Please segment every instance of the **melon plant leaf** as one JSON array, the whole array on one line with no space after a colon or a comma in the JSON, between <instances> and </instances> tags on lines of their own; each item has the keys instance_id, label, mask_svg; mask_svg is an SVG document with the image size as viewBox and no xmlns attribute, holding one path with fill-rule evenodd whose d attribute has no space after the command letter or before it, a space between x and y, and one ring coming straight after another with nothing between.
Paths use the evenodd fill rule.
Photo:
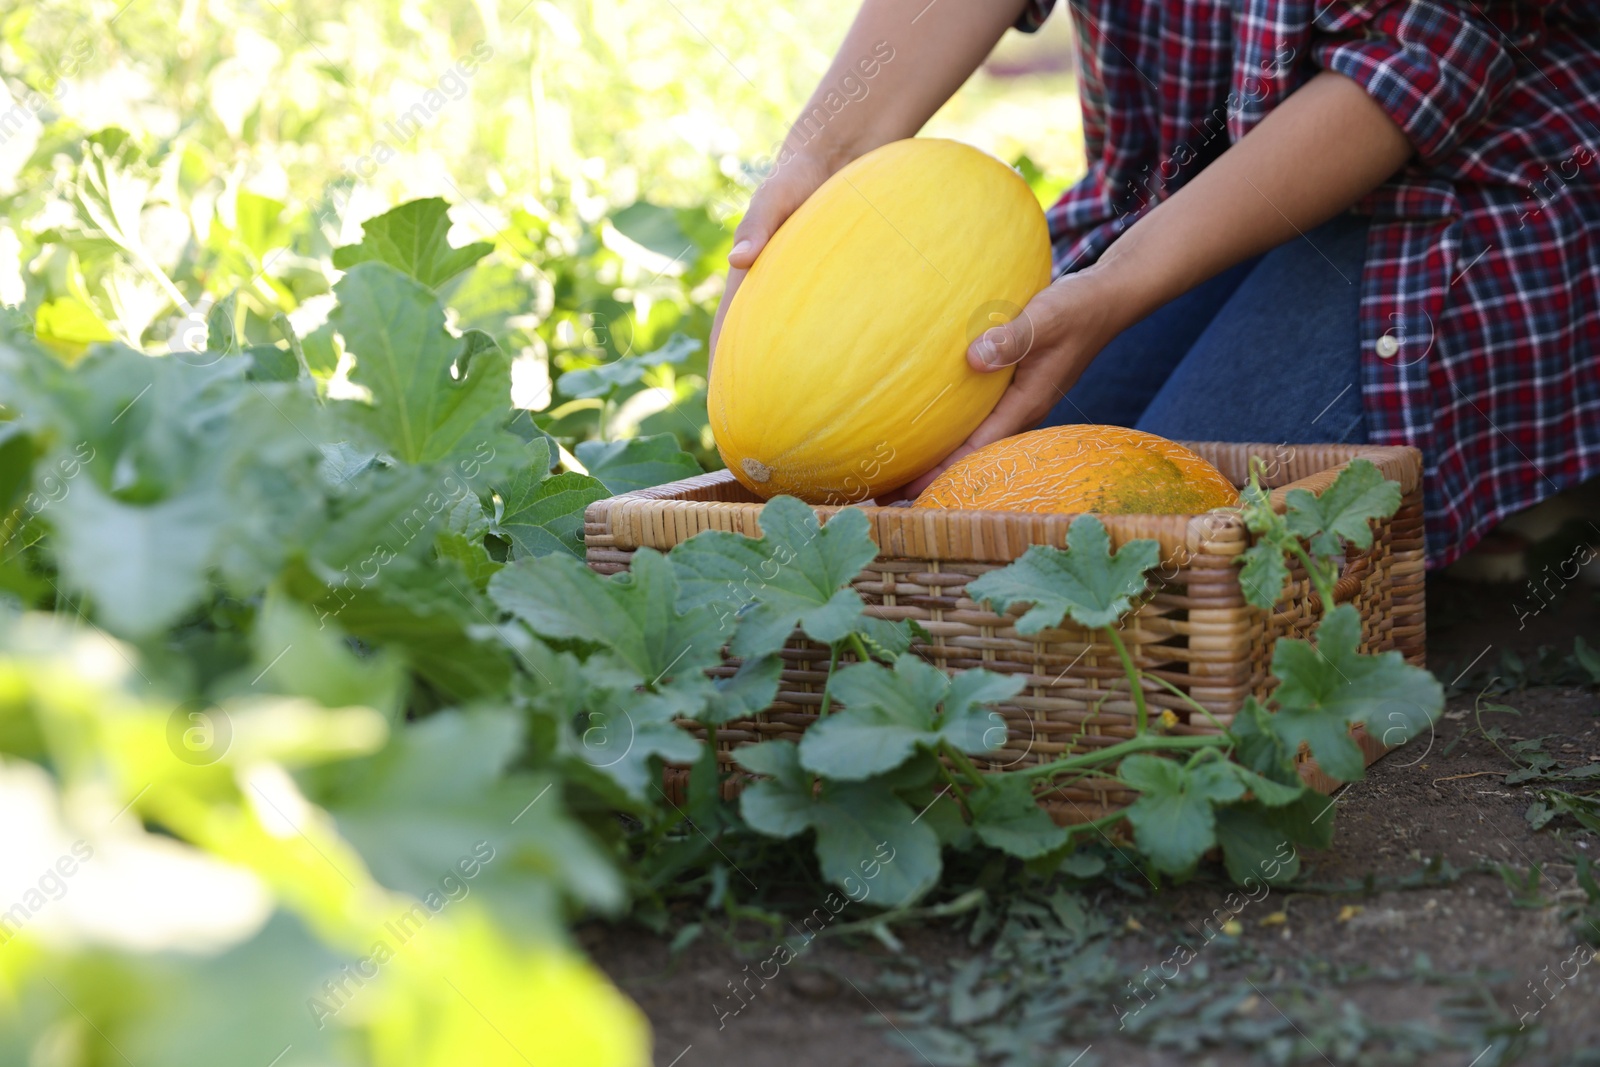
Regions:
<instances>
[{"instance_id":1,"label":"melon plant leaf","mask_svg":"<svg viewBox=\"0 0 1600 1067\"><path fill-rule=\"evenodd\" d=\"M775 699L780 682L783 665L777 654L744 660L732 677L712 678L703 673L678 674L668 684L657 687L658 694L672 706L675 716L714 725L750 719L768 708Z\"/></svg>"},{"instance_id":2,"label":"melon plant leaf","mask_svg":"<svg viewBox=\"0 0 1600 1067\"><path fill-rule=\"evenodd\" d=\"M244 353L251 363L246 376L251 381L277 382L287 382L295 380L300 374L300 365L293 352L270 344L255 344L247 347Z\"/></svg>"},{"instance_id":3,"label":"melon plant leaf","mask_svg":"<svg viewBox=\"0 0 1600 1067\"><path fill-rule=\"evenodd\" d=\"M1029 779L1014 775L996 775L988 777L986 788L972 791L968 798L973 817L972 829L982 843L1023 859L1036 859L1066 844L1070 837L1069 832L1054 821L1037 803Z\"/></svg>"},{"instance_id":4,"label":"melon plant leaf","mask_svg":"<svg viewBox=\"0 0 1600 1067\"><path fill-rule=\"evenodd\" d=\"M269 693L308 698L328 708L367 706L381 713L392 727L403 718L403 704L408 684L403 659L394 648L379 648L359 657L353 652L344 630L333 620L319 620L311 610L275 588L268 591L262 602L251 637L252 659L240 673L220 681L210 694L214 698Z\"/></svg>"},{"instance_id":5,"label":"melon plant leaf","mask_svg":"<svg viewBox=\"0 0 1600 1067\"><path fill-rule=\"evenodd\" d=\"M1247 697L1228 728L1229 738L1233 743L1235 758L1240 766L1282 785L1291 785L1301 782L1295 763L1296 749L1289 746L1273 727L1272 714L1252 696Z\"/></svg>"},{"instance_id":6,"label":"melon plant leaf","mask_svg":"<svg viewBox=\"0 0 1600 1067\"><path fill-rule=\"evenodd\" d=\"M628 239L656 254L679 261L698 253L698 245L684 230L677 210L641 199L617 211L609 217L610 224Z\"/></svg>"},{"instance_id":7,"label":"melon plant leaf","mask_svg":"<svg viewBox=\"0 0 1600 1067\"><path fill-rule=\"evenodd\" d=\"M1190 768L1175 760L1139 753L1122 760L1118 775L1142 795L1126 811L1134 830L1135 842L1159 871L1179 875L1192 869L1204 853L1216 843L1214 807L1241 798L1246 790L1224 761L1211 760Z\"/></svg>"},{"instance_id":8,"label":"melon plant leaf","mask_svg":"<svg viewBox=\"0 0 1600 1067\"><path fill-rule=\"evenodd\" d=\"M694 457L680 448L674 434L660 434L608 442L590 441L579 443L575 450L576 458L610 494L620 494L689 477L703 473Z\"/></svg>"},{"instance_id":9,"label":"melon plant leaf","mask_svg":"<svg viewBox=\"0 0 1600 1067\"><path fill-rule=\"evenodd\" d=\"M483 346L481 336L454 338L446 331L444 313L434 294L419 282L382 263L358 263L333 287L339 303L329 316L357 361L350 379L372 391L372 405L352 412L397 458L409 463L430 463L467 453L496 435L510 405L510 366L506 355L496 346Z\"/></svg>"},{"instance_id":10,"label":"melon plant leaf","mask_svg":"<svg viewBox=\"0 0 1600 1067\"><path fill-rule=\"evenodd\" d=\"M207 351L228 355L239 354L242 350L236 327L238 294L237 289L218 300L212 307L206 316L207 336Z\"/></svg>"},{"instance_id":11,"label":"melon plant leaf","mask_svg":"<svg viewBox=\"0 0 1600 1067\"><path fill-rule=\"evenodd\" d=\"M884 782L825 782L818 794L791 741L769 742L737 750L735 759L748 771L768 776L747 786L740 798L740 814L753 829L770 836L789 838L811 829L816 830L816 852L825 878L852 893L854 899L871 899L880 907L908 904L936 883L941 869L939 835ZM863 885L869 887L866 895L854 897Z\"/></svg>"},{"instance_id":12,"label":"melon plant leaf","mask_svg":"<svg viewBox=\"0 0 1600 1067\"><path fill-rule=\"evenodd\" d=\"M656 800L660 777L657 758L677 763L692 764L700 757L703 745L678 725L679 702L668 696L620 689L594 688L585 712L573 726L576 737L575 754L590 766L610 778L633 799Z\"/></svg>"},{"instance_id":13,"label":"melon plant leaf","mask_svg":"<svg viewBox=\"0 0 1600 1067\"><path fill-rule=\"evenodd\" d=\"M893 622L868 615L864 615L856 621L856 631L869 651L875 658L888 662L892 662L910 649L917 639L928 640L929 636L926 630L913 620Z\"/></svg>"},{"instance_id":14,"label":"melon plant leaf","mask_svg":"<svg viewBox=\"0 0 1600 1067\"><path fill-rule=\"evenodd\" d=\"M1265 817L1266 813L1258 804L1247 803L1218 809L1215 813L1217 839L1222 849L1226 868L1235 883L1248 886L1251 882L1275 886L1290 883L1299 875L1300 859L1293 843Z\"/></svg>"},{"instance_id":15,"label":"melon plant leaf","mask_svg":"<svg viewBox=\"0 0 1600 1067\"><path fill-rule=\"evenodd\" d=\"M557 379L557 387L563 395L576 399L606 398L617 390L639 382L648 370L656 366L682 364L701 349L702 343L681 333L674 333L665 345L651 353L635 356L626 356L610 363L569 371Z\"/></svg>"},{"instance_id":16,"label":"melon plant leaf","mask_svg":"<svg viewBox=\"0 0 1600 1067\"><path fill-rule=\"evenodd\" d=\"M393 647L403 652L414 670L450 699L468 699L498 692L510 682L511 668L506 645L494 630L495 611L463 571L444 558L426 561L408 556L395 556L375 571L375 580L365 582L359 570L348 577L348 583L328 586L304 572L289 571L290 591L311 606L320 620L334 620L350 634L371 645Z\"/></svg>"},{"instance_id":17,"label":"melon plant leaf","mask_svg":"<svg viewBox=\"0 0 1600 1067\"><path fill-rule=\"evenodd\" d=\"M715 615L699 607L680 612L677 582L666 556L644 547L634 554L630 571L607 578L597 574L573 556L557 555L521 559L501 570L489 582L489 593L494 602L542 637L574 639L606 647L645 684L657 685L670 676L692 676L720 661L721 637Z\"/></svg>"},{"instance_id":18,"label":"melon plant leaf","mask_svg":"<svg viewBox=\"0 0 1600 1067\"><path fill-rule=\"evenodd\" d=\"M1296 640L1278 640L1273 656L1273 673L1280 683L1272 696L1278 708L1271 723L1291 749L1305 741L1323 771L1346 782L1362 778L1364 771L1363 753L1347 733L1351 723L1365 723L1372 735L1387 744L1401 744L1436 721L1444 706L1443 687L1429 672L1406 663L1397 650L1373 656L1358 653L1362 620L1354 607L1344 603L1326 614L1318 627L1316 645Z\"/></svg>"},{"instance_id":19,"label":"melon plant leaf","mask_svg":"<svg viewBox=\"0 0 1600 1067\"><path fill-rule=\"evenodd\" d=\"M154 504L127 504L103 492L86 476L52 510L50 517L56 532L55 551L64 583L91 596L96 617L113 633L126 636L148 635L174 622L206 592L206 565L221 540L223 496L214 490L197 489Z\"/></svg>"},{"instance_id":20,"label":"melon plant leaf","mask_svg":"<svg viewBox=\"0 0 1600 1067\"><path fill-rule=\"evenodd\" d=\"M524 743L522 721L505 711L465 712L448 710L400 728L382 752L342 769L342 776L328 782L324 802L345 837L361 851L379 882L422 899L438 887L441 873L457 872L462 859L481 869L471 884L502 912L548 922L556 916L528 914L528 909L546 906L537 892L529 893L532 871L550 872L575 902L610 910L623 903L622 885L610 861L591 836L567 815L559 785L544 777L506 771Z\"/></svg>"},{"instance_id":21,"label":"melon plant leaf","mask_svg":"<svg viewBox=\"0 0 1600 1067\"><path fill-rule=\"evenodd\" d=\"M335 1026L321 1025L316 1009L308 1011L306 992L350 964L350 957L314 937L303 920L286 908L277 910L253 936L224 950L204 953L170 953L125 957L129 971L124 988L139 997L140 1009L114 1022L104 1018L92 1025L112 1031L117 1055L137 1064L159 1063L166 1067L212 1067L219 1055L249 1048L292 1046L300 1062L350 1067L351 1062L339 1047L342 1035ZM62 996L85 1006L117 993L107 973L79 966L58 978ZM7 1062L26 1063L28 1049L15 1025L6 1037L19 1040L16 1057L7 1056ZM235 1013L230 1005L253 1003L249 1013ZM10 1051L9 1039L0 1047Z\"/></svg>"},{"instance_id":22,"label":"melon plant leaf","mask_svg":"<svg viewBox=\"0 0 1600 1067\"><path fill-rule=\"evenodd\" d=\"M1275 606L1290 575L1282 547L1276 542L1264 539L1251 546L1239 557L1241 564L1240 581L1244 597L1251 605L1268 610Z\"/></svg>"},{"instance_id":23,"label":"melon plant leaf","mask_svg":"<svg viewBox=\"0 0 1600 1067\"><path fill-rule=\"evenodd\" d=\"M1230 764L1229 768L1245 789L1249 791L1263 807L1280 807L1293 802L1301 797L1307 787L1298 781L1288 783L1278 781L1236 764Z\"/></svg>"},{"instance_id":24,"label":"melon plant leaf","mask_svg":"<svg viewBox=\"0 0 1600 1067\"><path fill-rule=\"evenodd\" d=\"M552 476L536 465L531 465L516 474L510 484L501 490L502 507L499 519L490 531L511 542L513 558L563 553L579 558L583 556L583 514L588 505L611 495L604 486L592 477L572 472L563 472Z\"/></svg>"},{"instance_id":25,"label":"melon plant leaf","mask_svg":"<svg viewBox=\"0 0 1600 1067\"><path fill-rule=\"evenodd\" d=\"M306 554L327 573L322 576L340 582L373 581L394 558L419 556L441 524L445 513L460 500L438 493L440 485L436 470L374 463L345 479L331 494L320 523L313 528L306 540ZM321 465L325 478L329 467L325 459Z\"/></svg>"},{"instance_id":26,"label":"melon plant leaf","mask_svg":"<svg viewBox=\"0 0 1600 1067\"><path fill-rule=\"evenodd\" d=\"M705 723L719 725L738 720L750 719L770 706L776 698L783 666L782 660L776 654L743 661L733 677L715 679L704 710L694 717Z\"/></svg>"},{"instance_id":27,"label":"melon plant leaf","mask_svg":"<svg viewBox=\"0 0 1600 1067\"><path fill-rule=\"evenodd\" d=\"M406 274L431 290L436 290L494 250L489 242L474 242L459 248L452 248L447 240L450 227L447 202L440 198L427 198L407 202L363 223L361 241L357 244L334 249L333 266L346 271L363 262L378 261Z\"/></svg>"},{"instance_id":28,"label":"melon plant leaf","mask_svg":"<svg viewBox=\"0 0 1600 1067\"><path fill-rule=\"evenodd\" d=\"M917 814L907 803L879 783L825 782L811 821L816 833L816 851L823 876L848 892L853 882L868 887L868 898L883 908L909 905L937 883L941 870L941 845L932 828L917 820Z\"/></svg>"},{"instance_id":29,"label":"melon plant leaf","mask_svg":"<svg viewBox=\"0 0 1600 1067\"><path fill-rule=\"evenodd\" d=\"M1133 601L1147 586L1146 572L1159 560L1159 544L1152 540L1134 540L1112 553L1107 528L1095 516L1083 515L1074 520L1068 531L1066 550L1040 545L1031 546L1015 563L983 575L967 585L967 595L978 602L988 601L998 613L1018 604L1034 605L1016 622L1017 633L1028 636L1057 626L1068 616L1080 625L1093 628L1110 626L1129 610Z\"/></svg>"},{"instance_id":30,"label":"melon plant leaf","mask_svg":"<svg viewBox=\"0 0 1600 1067\"><path fill-rule=\"evenodd\" d=\"M837 780L862 780L898 768L919 748L932 749L946 742L965 752L986 752L998 747L1007 737L1003 720L984 706L1016 695L1024 680L979 669L963 672L952 679L912 654L901 655L892 671L874 663L854 664L838 671L830 683L830 692L845 708L809 726L798 747L804 767Z\"/></svg>"},{"instance_id":31,"label":"melon plant leaf","mask_svg":"<svg viewBox=\"0 0 1600 1067\"><path fill-rule=\"evenodd\" d=\"M846 508L820 527L812 508L793 497L776 497L761 510L761 540L718 531L704 532L672 548L669 558L678 577L680 610L710 608L723 622L737 615L738 625L729 650L740 657L758 657L779 650L798 624L810 638L829 645L844 638L856 628L864 603L848 585L877 554L864 513Z\"/></svg>"},{"instance_id":32,"label":"melon plant leaf","mask_svg":"<svg viewBox=\"0 0 1600 1067\"><path fill-rule=\"evenodd\" d=\"M491 529L491 521L480 500L472 493L464 493L445 512L443 528L435 535L435 548L440 557L455 561L479 592L484 590L490 577L504 565L490 556L485 545L485 537Z\"/></svg>"},{"instance_id":33,"label":"melon plant leaf","mask_svg":"<svg viewBox=\"0 0 1600 1067\"><path fill-rule=\"evenodd\" d=\"M740 812L746 822L760 833L779 838L792 837L810 828L814 803L811 775L800 766L796 743L788 741L772 741L738 748L734 758L745 770L767 777L746 786L740 797Z\"/></svg>"},{"instance_id":34,"label":"melon plant leaf","mask_svg":"<svg viewBox=\"0 0 1600 1067\"><path fill-rule=\"evenodd\" d=\"M1399 483L1386 480L1378 468L1369 461L1359 458L1352 461L1320 496L1298 489L1289 491L1285 497L1288 510L1286 521L1290 533L1309 542L1309 549L1315 556L1335 556L1342 553L1346 543L1360 549L1370 548L1373 536L1371 521L1392 516L1401 503Z\"/></svg>"}]
</instances>

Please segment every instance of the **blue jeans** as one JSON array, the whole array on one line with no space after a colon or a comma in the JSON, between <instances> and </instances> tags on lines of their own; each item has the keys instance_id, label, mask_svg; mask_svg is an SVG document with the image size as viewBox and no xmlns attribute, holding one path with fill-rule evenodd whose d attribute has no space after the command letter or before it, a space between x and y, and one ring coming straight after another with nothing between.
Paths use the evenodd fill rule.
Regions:
<instances>
[{"instance_id":1,"label":"blue jeans","mask_svg":"<svg viewBox=\"0 0 1600 1067\"><path fill-rule=\"evenodd\" d=\"M1213 278L1163 306L1119 335L1103 350L1041 425L1085 423L1128 426L1175 440L1316 443L1366 443L1360 372L1359 302L1367 232L1366 219L1347 214Z\"/></svg>"}]
</instances>

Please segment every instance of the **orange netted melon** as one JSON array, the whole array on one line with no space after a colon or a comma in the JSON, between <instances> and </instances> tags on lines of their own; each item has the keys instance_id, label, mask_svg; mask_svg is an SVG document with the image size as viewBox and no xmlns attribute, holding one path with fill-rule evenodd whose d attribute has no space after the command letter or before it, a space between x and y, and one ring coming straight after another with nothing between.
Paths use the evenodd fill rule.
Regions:
<instances>
[{"instance_id":1,"label":"orange netted melon","mask_svg":"<svg viewBox=\"0 0 1600 1067\"><path fill-rule=\"evenodd\" d=\"M791 494L813 504L863 501L920 475L961 444L993 407L1011 379L1011 370L983 374L969 369L964 355L971 340L988 327L1011 320L1050 279L1050 245L1043 211L1024 180L1006 164L972 147L946 140L917 138L887 144L850 163L827 181L776 232L738 290L722 327L708 387L709 420L719 453L736 478L760 497Z\"/></svg>"},{"instance_id":2,"label":"orange netted melon","mask_svg":"<svg viewBox=\"0 0 1600 1067\"><path fill-rule=\"evenodd\" d=\"M917 497L914 507L1045 512L1128 514L1192 514L1238 503L1238 490L1213 466L1191 450L1156 435L1115 426L1069 425L1038 429L996 442L953 463Z\"/></svg>"}]
</instances>

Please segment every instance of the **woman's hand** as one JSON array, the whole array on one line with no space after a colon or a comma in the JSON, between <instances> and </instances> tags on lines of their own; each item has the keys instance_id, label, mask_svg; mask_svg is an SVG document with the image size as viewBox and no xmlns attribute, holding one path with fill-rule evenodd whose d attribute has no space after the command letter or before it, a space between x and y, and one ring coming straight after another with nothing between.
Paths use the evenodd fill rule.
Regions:
<instances>
[{"instance_id":1,"label":"woman's hand","mask_svg":"<svg viewBox=\"0 0 1600 1067\"><path fill-rule=\"evenodd\" d=\"M1405 135L1363 87L1342 74L1325 72L1315 75L1205 169L1119 236L1090 268L1062 277L1038 294L1014 322L988 330L969 347L968 363L980 370L1016 365L1014 380L993 411L963 445L932 470L878 502L917 494L953 461L972 451L1035 426L1067 391L1098 352L1123 329L1222 270L1308 232L1352 205L1402 167L1413 152ZM1328 144L1340 145L1342 151L1329 155Z\"/></svg>"},{"instance_id":2,"label":"woman's hand","mask_svg":"<svg viewBox=\"0 0 1600 1067\"><path fill-rule=\"evenodd\" d=\"M778 229L831 174L835 168L816 153L790 152L785 149L776 168L754 192L745 215L736 230L733 245L728 256L730 267L724 291L715 314L710 336L711 354L713 358L723 321L737 290L758 256Z\"/></svg>"},{"instance_id":3,"label":"woman's hand","mask_svg":"<svg viewBox=\"0 0 1600 1067\"><path fill-rule=\"evenodd\" d=\"M864 0L830 66L787 136L775 170L755 193L728 257L731 268L710 336L713 359L724 317L743 278L779 226L837 169L877 147L915 134L971 75L1021 13L1025 0L944 5L931 17L927 0Z\"/></svg>"},{"instance_id":4,"label":"woman's hand","mask_svg":"<svg viewBox=\"0 0 1600 1067\"><path fill-rule=\"evenodd\" d=\"M1013 321L988 329L968 347L967 360L972 369L989 374L1015 366L1013 380L993 410L962 445L921 477L878 499L879 504L916 496L953 462L982 447L1036 426L1051 410L1097 354L1125 324L1114 320L1111 310L1118 302L1108 294L1100 272L1093 267L1060 278L1038 293Z\"/></svg>"}]
</instances>

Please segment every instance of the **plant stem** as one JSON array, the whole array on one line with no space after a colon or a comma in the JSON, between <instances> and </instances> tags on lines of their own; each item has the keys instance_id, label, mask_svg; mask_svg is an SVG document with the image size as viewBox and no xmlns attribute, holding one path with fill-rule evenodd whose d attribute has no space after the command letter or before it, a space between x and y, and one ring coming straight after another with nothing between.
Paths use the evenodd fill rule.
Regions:
<instances>
[{"instance_id":1,"label":"plant stem","mask_svg":"<svg viewBox=\"0 0 1600 1067\"><path fill-rule=\"evenodd\" d=\"M1223 724L1205 707L1171 683L1158 677L1152 676L1153 681L1164 687L1207 718L1213 725L1223 732L1228 728Z\"/></svg>"},{"instance_id":2,"label":"plant stem","mask_svg":"<svg viewBox=\"0 0 1600 1067\"><path fill-rule=\"evenodd\" d=\"M1118 811L1081 824L1076 824L1066 827L1070 834L1076 834L1081 831L1098 830L1116 823L1126 818L1126 811Z\"/></svg>"},{"instance_id":3,"label":"plant stem","mask_svg":"<svg viewBox=\"0 0 1600 1067\"><path fill-rule=\"evenodd\" d=\"M968 780L977 788L987 788L983 775L975 766L967 755L946 741L943 746L951 760Z\"/></svg>"},{"instance_id":4,"label":"plant stem","mask_svg":"<svg viewBox=\"0 0 1600 1067\"><path fill-rule=\"evenodd\" d=\"M1131 694L1136 708L1136 730L1139 735L1145 734L1147 727L1147 709L1142 687L1141 676L1123 642L1113 627L1105 627L1104 630L1114 647L1122 663L1130 684Z\"/></svg>"},{"instance_id":5,"label":"plant stem","mask_svg":"<svg viewBox=\"0 0 1600 1067\"><path fill-rule=\"evenodd\" d=\"M840 643L836 643L831 646L830 662L822 700L819 712L819 718L829 715L831 695L829 689L840 654L841 648Z\"/></svg>"},{"instance_id":6,"label":"plant stem","mask_svg":"<svg viewBox=\"0 0 1600 1067\"><path fill-rule=\"evenodd\" d=\"M852 649L858 657L859 662L872 662L873 658L868 651L864 643L858 634L852 632L847 636L847 640L851 643Z\"/></svg>"},{"instance_id":7,"label":"plant stem","mask_svg":"<svg viewBox=\"0 0 1600 1067\"><path fill-rule=\"evenodd\" d=\"M1161 749L1182 750L1209 748L1225 748L1231 746L1231 739L1224 735L1145 736L1133 738L1102 749L1007 773L1036 777L1047 777L1064 772L1090 768L1106 762L1112 762L1134 753Z\"/></svg>"},{"instance_id":8,"label":"plant stem","mask_svg":"<svg viewBox=\"0 0 1600 1067\"><path fill-rule=\"evenodd\" d=\"M1334 595L1332 584L1327 581L1319 564L1297 540L1289 544L1290 551L1302 562L1321 604L1321 614L1325 615L1334 607Z\"/></svg>"},{"instance_id":9,"label":"plant stem","mask_svg":"<svg viewBox=\"0 0 1600 1067\"><path fill-rule=\"evenodd\" d=\"M965 796L959 781L943 761L939 760L937 764L940 773L947 783L950 789L950 794L953 800L962 812L964 817L970 820L970 812L965 801Z\"/></svg>"}]
</instances>

